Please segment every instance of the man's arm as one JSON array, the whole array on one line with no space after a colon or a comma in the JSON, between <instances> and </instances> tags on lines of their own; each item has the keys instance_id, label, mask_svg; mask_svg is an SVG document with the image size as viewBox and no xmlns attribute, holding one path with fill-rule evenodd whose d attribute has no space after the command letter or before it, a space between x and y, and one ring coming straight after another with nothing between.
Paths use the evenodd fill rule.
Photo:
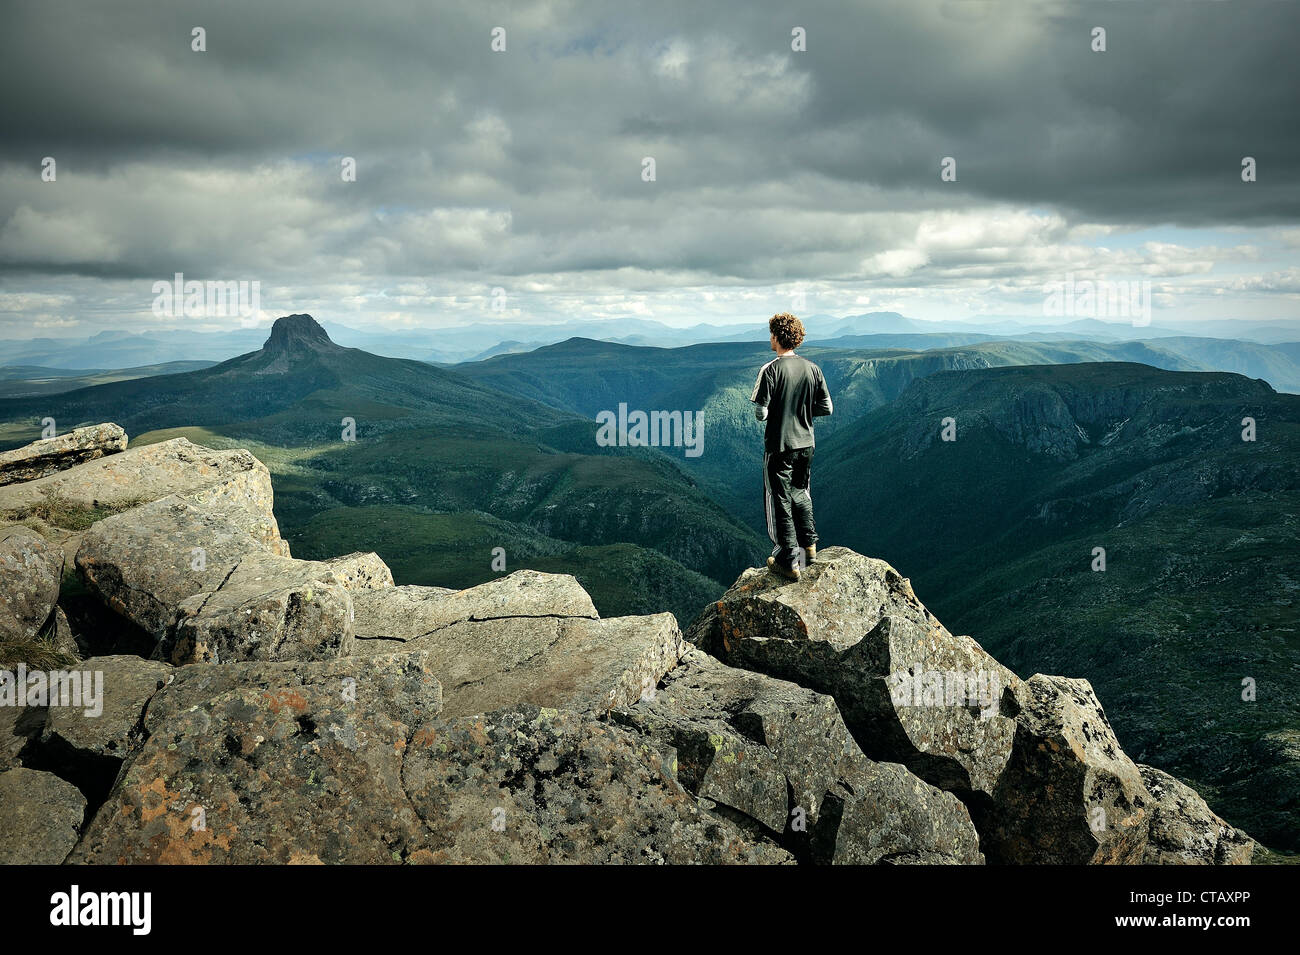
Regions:
<instances>
[{"instance_id":1,"label":"man's arm","mask_svg":"<svg viewBox=\"0 0 1300 955\"><path fill-rule=\"evenodd\" d=\"M755 403L755 416L757 421L766 421L768 414L768 406L771 396L771 381L769 375L770 363L761 369L750 397L751 402Z\"/></svg>"},{"instance_id":2,"label":"man's arm","mask_svg":"<svg viewBox=\"0 0 1300 955\"><path fill-rule=\"evenodd\" d=\"M824 377L819 368L818 371L813 413L814 417L819 416L830 416L833 412L833 405Z\"/></svg>"}]
</instances>

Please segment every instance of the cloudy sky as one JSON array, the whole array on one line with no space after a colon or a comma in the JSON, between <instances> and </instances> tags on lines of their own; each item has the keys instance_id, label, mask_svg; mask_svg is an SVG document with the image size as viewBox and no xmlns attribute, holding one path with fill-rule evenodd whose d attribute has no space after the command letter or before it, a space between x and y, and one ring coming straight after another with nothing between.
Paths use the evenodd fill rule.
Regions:
<instances>
[{"instance_id":1,"label":"cloudy sky","mask_svg":"<svg viewBox=\"0 0 1300 955\"><path fill-rule=\"evenodd\" d=\"M779 309L841 315L888 309L926 320L1018 315L1041 321L1047 285L1067 280L1150 281L1156 320L1300 317L1300 101L1294 44L1300 32L1300 2L901 0L897 2L441 2L437 0L224 0L220 3L5 0L0 67L0 337L83 336L107 328L228 327L240 319L156 316L153 285L180 272L189 280L259 282L262 320L303 310L341 324L438 327L480 321L647 318L678 324L759 320ZM1243 157L1256 159L1257 182L1242 182ZM1105 52L1092 51L1094 27L1105 28ZM955 160L956 181L941 180L944 157ZM206 51L192 50L194 27L205 30ZM356 181L343 181L344 158L355 159ZM45 157L54 158L55 181L42 179ZM504 30L505 51L492 49L496 27Z\"/></svg>"}]
</instances>

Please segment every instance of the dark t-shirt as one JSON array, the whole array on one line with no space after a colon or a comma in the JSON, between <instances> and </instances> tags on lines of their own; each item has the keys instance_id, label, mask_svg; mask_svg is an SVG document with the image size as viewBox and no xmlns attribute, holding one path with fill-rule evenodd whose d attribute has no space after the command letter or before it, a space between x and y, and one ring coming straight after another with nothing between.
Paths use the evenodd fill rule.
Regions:
<instances>
[{"instance_id":1,"label":"dark t-shirt","mask_svg":"<svg viewBox=\"0 0 1300 955\"><path fill-rule=\"evenodd\" d=\"M774 358L761 368L750 400L767 411L765 438L765 451L771 453L814 446L813 417L832 414L832 404L823 374L817 365L795 354Z\"/></svg>"}]
</instances>

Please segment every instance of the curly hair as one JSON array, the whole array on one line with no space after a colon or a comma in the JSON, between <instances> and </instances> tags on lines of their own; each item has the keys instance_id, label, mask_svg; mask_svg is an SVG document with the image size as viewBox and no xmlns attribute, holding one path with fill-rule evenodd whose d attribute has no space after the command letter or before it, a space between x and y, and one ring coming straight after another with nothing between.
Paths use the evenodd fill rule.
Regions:
<instances>
[{"instance_id":1,"label":"curly hair","mask_svg":"<svg viewBox=\"0 0 1300 955\"><path fill-rule=\"evenodd\" d=\"M773 316L769 321L769 330L783 349L795 349L803 342L805 335L805 330L800 320L792 314L786 313L780 313Z\"/></svg>"}]
</instances>

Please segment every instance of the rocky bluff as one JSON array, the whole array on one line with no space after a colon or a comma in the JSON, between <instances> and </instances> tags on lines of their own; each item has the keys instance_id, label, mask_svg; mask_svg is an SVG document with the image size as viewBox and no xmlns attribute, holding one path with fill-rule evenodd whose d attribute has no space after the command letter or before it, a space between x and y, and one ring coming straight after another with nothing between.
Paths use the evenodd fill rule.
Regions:
<instances>
[{"instance_id":1,"label":"rocky bluff","mask_svg":"<svg viewBox=\"0 0 1300 955\"><path fill-rule=\"evenodd\" d=\"M42 646L60 656L55 672L85 671L103 679L98 713L17 685L17 659L0 660L14 704L0 709L0 862L143 863L1128 863L1229 864L1249 862L1255 843L1215 815L1190 787L1125 755L1088 681L1039 674L1023 680L988 655L972 637L950 634L888 563L830 546L796 585L750 568L683 633L671 614L603 619L574 577L522 570L465 591L397 585L378 555L356 553L321 562L295 559L278 531L268 470L247 451L205 449L182 438L130 449L120 427L104 424L0 455L0 649Z\"/></svg>"}]
</instances>

